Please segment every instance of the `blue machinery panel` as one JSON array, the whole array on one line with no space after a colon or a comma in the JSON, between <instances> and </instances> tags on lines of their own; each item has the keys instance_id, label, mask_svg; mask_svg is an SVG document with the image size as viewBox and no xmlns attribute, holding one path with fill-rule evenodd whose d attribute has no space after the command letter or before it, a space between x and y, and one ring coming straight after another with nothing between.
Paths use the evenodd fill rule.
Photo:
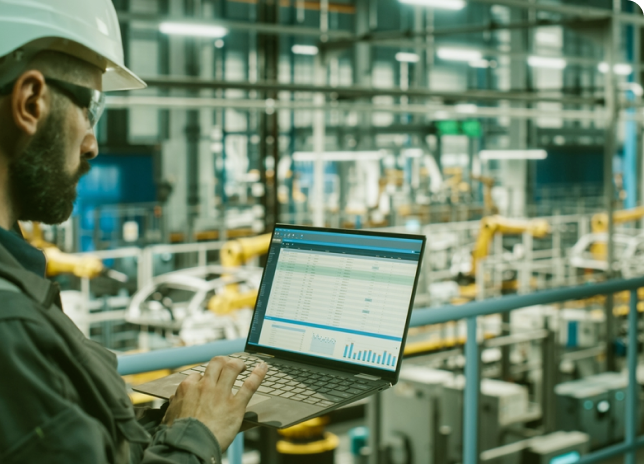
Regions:
<instances>
[{"instance_id":1,"label":"blue machinery panel","mask_svg":"<svg viewBox=\"0 0 644 464\"><path fill-rule=\"evenodd\" d=\"M447 306L436 308L416 310L412 313L411 327L434 324L463 319L467 319L467 339L465 349L466 362L465 371L466 382L464 396L463 464L478 464L477 448L478 400L480 387L478 371L480 354L476 337L477 329L477 317L505 312L530 306L549 304L630 290L630 309L628 317L628 348L627 359L628 373L626 429L626 441L583 456L577 464L593 464L618 455L625 455L625 464L636 464L636 449L644 445L644 435L637 437L637 419L638 415L636 370L637 364L637 289L644 286L644 277L627 280L614 280L604 283L542 291L526 295L516 295L470 303L460 306ZM120 356L118 360L119 374L125 375L206 362L213 356L224 355L243 350L245 340L213 342L205 345L154 351L148 353ZM241 433L229 449L230 464L241 464L243 437Z\"/></svg>"}]
</instances>

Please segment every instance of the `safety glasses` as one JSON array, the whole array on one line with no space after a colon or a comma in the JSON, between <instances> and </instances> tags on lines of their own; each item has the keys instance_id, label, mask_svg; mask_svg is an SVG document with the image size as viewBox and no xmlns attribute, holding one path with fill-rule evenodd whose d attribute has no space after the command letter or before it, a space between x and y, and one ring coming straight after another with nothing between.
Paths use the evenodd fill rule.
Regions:
<instances>
[{"instance_id":1,"label":"safety glasses","mask_svg":"<svg viewBox=\"0 0 644 464\"><path fill-rule=\"evenodd\" d=\"M88 117L91 127L94 128L102 115L105 108L105 94L97 90L81 86L57 79L45 77L46 83L63 93L75 103L78 107L88 110ZM0 95L7 95L12 92L15 81L0 87Z\"/></svg>"}]
</instances>

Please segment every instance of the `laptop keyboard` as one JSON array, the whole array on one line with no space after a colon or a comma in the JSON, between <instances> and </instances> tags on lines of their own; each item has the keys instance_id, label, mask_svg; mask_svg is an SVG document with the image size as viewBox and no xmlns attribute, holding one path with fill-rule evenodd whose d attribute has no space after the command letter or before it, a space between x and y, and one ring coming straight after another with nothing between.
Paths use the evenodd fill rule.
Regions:
<instances>
[{"instance_id":1,"label":"laptop keyboard","mask_svg":"<svg viewBox=\"0 0 644 464\"><path fill-rule=\"evenodd\" d=\"M363 393L373 388L373 382L358 379L354 379L317 372L304 368L282 365L277 368L272 364L268 364L269 370L257 391L266 395L284 398L324 407L328 407ZM239 388L250 374L256 365L264 360L245 354L236 354L229 356L241 359L245 362L247 369L239 375L234 385ZM203 375L207 364L183 371L188 374L197 371Z\"/></svg>"}]
</instances>

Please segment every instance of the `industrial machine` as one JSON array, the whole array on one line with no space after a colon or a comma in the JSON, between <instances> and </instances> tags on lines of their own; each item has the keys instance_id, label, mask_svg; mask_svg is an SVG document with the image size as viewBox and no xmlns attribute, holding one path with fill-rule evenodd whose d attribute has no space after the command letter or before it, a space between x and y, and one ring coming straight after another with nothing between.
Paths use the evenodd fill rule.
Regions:
<instances>
[{"instance_id":1,"label":"industrial machine","mask_svg":"<svg viewBox=\"0 0 644 464\"><path fill-rule=\"evenodd\" d=\"M406 460L390 460L394 462L433 463L460 462L462 451L462 401L465 378L447 371L431 369L420 366L403 366L397 386L383 393L382 414L383 439L390 455L406 454ZM491 379L483 379L481 385L481 425L479 438L481 451L504 445L503 431L511 425L533 420L539 416L528 400L528 389L524 386Z\"/></svg>"},{"instance_id":2,"label":"industrial machine","mask_svg":"<svg viewBox=\"0 0 644 464\"><path fill-rule=\"evenodd\" d=\"M559 431L547 435L539 436L520 441L482 452L480 461L485 464L503 464L510 462L521 464L572 464L578 462L589 450L589 438L587 434L576 431L565 432Z\"/></svg>"},{"instance_id":3,"label":"industrial machine","mask_svg":"<svg viewBox=\"0 0 644 464\"><path fill-rule=\"evenodd\" d=\"M403 365L398 382L394 387L382 393L382 415L383 439L386 444L387 453L390 457L390 461L436 464L444 462L441 458L445 456L445 436L440 436L440 404L443 392L443 384L453 378L454 374L447 371L431 369L423 367ZM400 454L407 455L398 459L393 458Z\"/></svg>"},{"instance_id":4,"label":"industrial machine","mask_svg":"<svg viewBox=\"0 0 644 464\"><path fill-rule=\"evenodd\" d=\"M530 440L530 445L524 451L522 464L561 464L574 463L580 460L581 456L585 454L589 451L589 439L588 435L577 431L571 432L557 432L547 435L534 438Z\"/></svg>"},{"instance_id":5,"label":"industrial machine","mask_svg":"<svg viewBox=\"0 0 644 464\"><path fill-rule=\"evenodd\" d=\"M503 430L512 424L516 424L536 419L538 415L530 407L527 387L517 384L484 378L481 382L480 412L480 424L486 425L479 427L479 434L480 450L486 450L503 445ZM450 432L448 439L447 455L453 463L460 460L462 456L462 445L463 393L465 385L465 377L459 375L444 384L444 392L441 406L444 413L441 417L442 427L446 427Z\"/></svg>"},{"instance_id":6,"label":"industrial machine","mask_svg":"<svg viewBox=\"0 0 644 464\"><path fill-rule=\"evenodd\" d=\"M590 448L596 449L624 439L625 407L627 380L625 374L608 372L556 385L555 392L557 400L556 416L557 428L561 430L577 430L587 433L590 438Z\"/></svg>"}]
</instances>

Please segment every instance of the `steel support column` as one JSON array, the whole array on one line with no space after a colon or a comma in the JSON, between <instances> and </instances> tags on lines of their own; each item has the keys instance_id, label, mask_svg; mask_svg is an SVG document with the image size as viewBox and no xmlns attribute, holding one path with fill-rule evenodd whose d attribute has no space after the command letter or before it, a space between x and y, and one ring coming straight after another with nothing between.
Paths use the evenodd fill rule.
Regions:
<instances>
[{"instance_id":1,"label":"steel support column","mask_svg":"<svg viewBox=\"0 0 644 464\"><path fill-rule=\"evenodd\" d=\"M608 70L605 75L605 94L606 114L604 164L604 192L608 219L607 258L607 268L606 275L608 279L613 278L614 246L613 240L614 226L614 220L613 216L614 206L613 159L615 154L617 125L619 116L616 87L614 72L614 65L616 61L616 48L619 43L619 22L614 16L607 24L604 49L605 61L608 65ZM606 349L606 369L613 372L617 369L614 343L615 333L615 322L613 314L614 299L612 294L607 294L605 305ZM614 11L618 13L621 5L620 0L613 0Z\"/></svg>"},{"instance_id":2,"label":"steel support column","mask_svg":"<svg viewBox=\"0 0 644 464\"><path fill-rule=\"evenodd\" d=\"M199 110L188 110L185 129L187 153L186 159L187 167L187 201L186 242L194 241L195 223L199 213L200 198L199 193L199 158L201 131ZM185 70L187 75L198 77L200 73L199 65L200 61L198 39L185 38ZM185 13L189 16L198 16L200 12L200 0L184 0ZM192 96L198 96L198 92L192 91Z\"/></svg>"},{"instance_id":3,"label":"steel support column","mask_svg":"<svg viewBox=\"0 0 644 464\"><path fill-rule=\"evenodd\" d=\"M129 124L129 111L126 107L121 109L109 109L106 113L106 144L110 146L128 146ZM129 62L130 28L129 24L125 23L119 21L120 25L125 60L125 64L129 67ZM117 11L127 13L130 8L130 0L114 0L114 5Z\"/></svg>"},{"instance_id":4,"label":"steel support column","mask_svg":"<svg viewBox=\"0 0 644 464\"><path fill-rule=\"evenodd\" d=\"M259 114L259 133L260 137L259 148L260 178L264 188L262 203L265 213L264 218L266 232L270 231L279 219L279 204L277 196L277 169L279 158L279 145L278 112L273 108L268 107ZM268 35L263 33L257 35L258 65L260 79L276 82L278 81L279 46L279 37L275 35ZM279 0L259 0L257 7L258 17L258 22L273 25L279 24ZM277 101L278 94L276 90L266 90L261 98Z\"/></svg>"}]
</instances>

